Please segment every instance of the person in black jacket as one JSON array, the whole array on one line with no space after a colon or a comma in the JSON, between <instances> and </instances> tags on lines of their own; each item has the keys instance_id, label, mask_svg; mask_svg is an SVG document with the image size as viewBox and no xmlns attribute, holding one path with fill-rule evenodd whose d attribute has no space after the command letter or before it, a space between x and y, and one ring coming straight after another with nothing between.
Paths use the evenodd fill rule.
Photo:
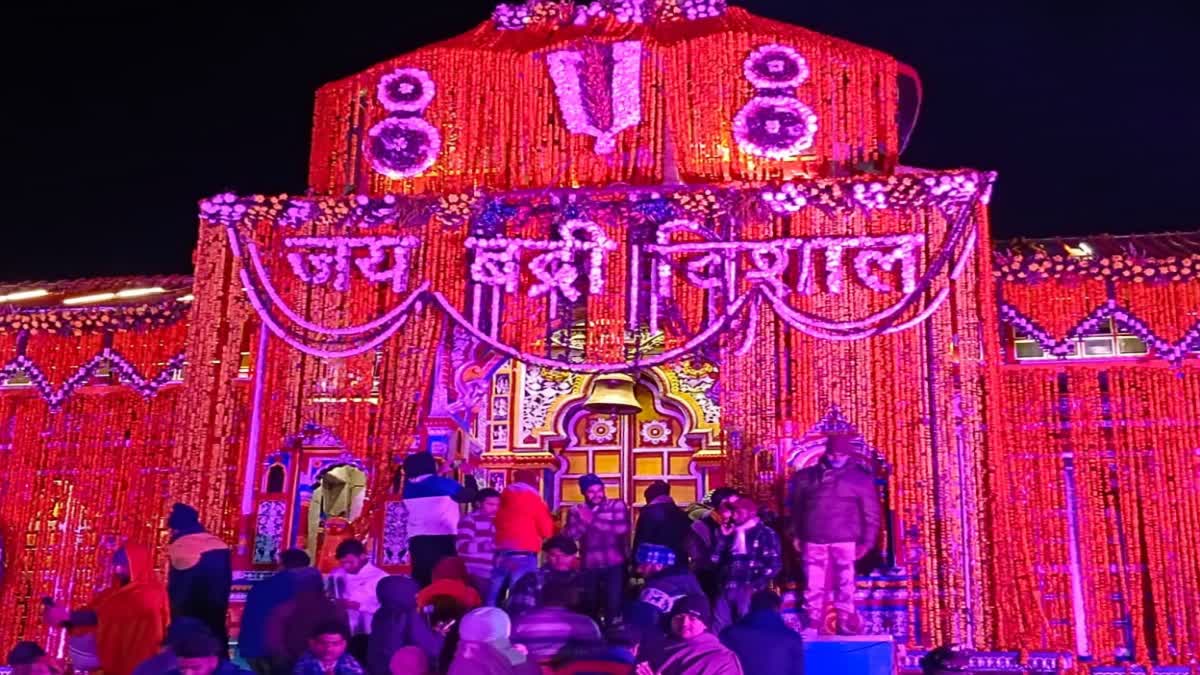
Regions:
<instances>
[{"instance_id":1,"label":"person in black jacket","mask_svg":"<svg viewBox=\"0 0 1200 675\"><path fill-rule=\"evenodd\" d=\"M220 642L224 658L228 658L228 632L226 620L232 583L232 562L230 549L222 540L206 531L199 520L199 515L195 508L176 502L167 520L170 536L167 552L170 563L167 587L173 621L183 617L193 617L203 622Z\"/></svg>"},{"instance_id":2,"label":"person in black jacket","mask_svg":"<svg viewBox=\"0 0 1200 675\"><path fill-rule=\"evenodd\" d=\"M686 566L688 561L687 542L692 523L691 519L674 501L670 495L670 486L666 481L656 480L645 489L644 495L646 504L639 514L632 547L636 552L641 544L653 544L669 548L674 552L677 564Z\"/></svg>"},{"instance_id":3,"label":"person in black jacket","mask_svg":"<svg viewBox=\"0 0 1200 675\"><path fill-rule=\"evenodd\" d=\"M804 649L803 640L796 632L786 625L780 613L781 603L780 597L772 591L764 590L753 594L750 603L750 612L738 622L722 631L720 635L721 641L736 654L745 673L770 673L780 675L801 675L805 672L803 655Z\"/></svg>"}]
</instances>

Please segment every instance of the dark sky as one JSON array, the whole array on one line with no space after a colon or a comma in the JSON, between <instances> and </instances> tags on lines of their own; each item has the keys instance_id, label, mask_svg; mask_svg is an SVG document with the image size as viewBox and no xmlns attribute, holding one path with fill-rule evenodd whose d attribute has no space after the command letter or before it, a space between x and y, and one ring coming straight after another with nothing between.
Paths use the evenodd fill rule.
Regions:
<instances>
[{"instance_id":1,"label":"dark sky","mask_svg":"<svg viewBox=\"0 0 1200 675\"><path fill-rule=\"evenodd\" d=\"M244 193L301 192L304 187L313 91L321 84L432 41L467 30L488 16L492 2L390 0L386 3L294 3L274 13L256 2L257 11L205 2L203 11L129 10L104 2L85 12L6 17L3 150L15 183L6 199L0 280L42 279L109 274L187 273L195 240L197 199L227 188ZM737 3L756 13L802 25L892 53L920 71L926 100L904 163L935 168L969 166L1001 172L993 204L993 231L997 237L1192 230L1200 226L1194 164L1200 150L1200 58L1196 54L1200 24L1187 16L1186 3L1100 2L1079 13L1055 8L1057 1L872 2L864 0L748 0Z\"/></svg>"}]
</instances>

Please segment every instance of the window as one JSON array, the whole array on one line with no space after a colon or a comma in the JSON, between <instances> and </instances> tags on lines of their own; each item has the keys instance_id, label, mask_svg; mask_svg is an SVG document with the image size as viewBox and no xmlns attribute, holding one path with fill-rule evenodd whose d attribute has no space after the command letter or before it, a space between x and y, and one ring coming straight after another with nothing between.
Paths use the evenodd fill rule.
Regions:
<instances>
[{"instance_id":1,"label":"window","mask_svg":"<svg viewBox=\"0 0 1200 675\"><path fill-rule=\"evenodd\" d=\"M1071 344L1071 349L1064 357L1071 360L1145 357L1149 354L1148 346L1125 327L1117 325L1110 319L1105 319L1094 329L1076 338ZM1009 328L1013 360L1021 361L1055 360L1058 356L1046 352L1036 340Z\"/></svg>"}]
</instances>

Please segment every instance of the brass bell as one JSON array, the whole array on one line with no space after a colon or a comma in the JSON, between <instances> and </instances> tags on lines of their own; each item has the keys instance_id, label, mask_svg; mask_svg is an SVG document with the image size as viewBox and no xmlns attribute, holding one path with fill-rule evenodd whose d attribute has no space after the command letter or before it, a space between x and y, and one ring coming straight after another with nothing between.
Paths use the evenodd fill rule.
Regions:
<instances>
[{"instance_id":1,"label":"brass bell","mask_svg":"<svg viewBox=\"0 0 1200 675\"><path fill-rule=\"evenodd\" d=\"M620 373L611 373L594 376L592 390L583 407L590 412L618 414L630 413L635 414L643 410L635 395L635 379L629 375Z\"/></svg>"}]
</instances>

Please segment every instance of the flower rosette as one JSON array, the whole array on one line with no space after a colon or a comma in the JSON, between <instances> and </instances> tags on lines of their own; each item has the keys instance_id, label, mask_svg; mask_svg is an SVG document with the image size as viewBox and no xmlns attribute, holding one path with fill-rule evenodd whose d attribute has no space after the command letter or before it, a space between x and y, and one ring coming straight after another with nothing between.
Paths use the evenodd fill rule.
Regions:
<instances>
[{"instance_id":1,"label":"flower rosette","mask_svg":"<svg viewBox=\"0 0 1200 675\"><path fill-rule=\"evenodd\" d=\"M761 90L791 89L798 86L809 78L810 71L806 61L795 49L783 45L769 44L756 49L744 60L743 69L745 77L752 85Z\"/></svg>"},{"instance_id":2,"label":"flower rosette","mask_svg":"<svg viewBox=\"0 0 1200 675\"><path fill-rule=\"evenodd\" d=\"M811 147L818 127L817 116L810 108L794 97L754 97L736 114L734 121L734 134L741 150L750 154L776 159L790 158Z\"/></svg>"},{"instance_id":3,"label":"flower rosette","mask_svg":"<svg viewBox=\"0 0 1200 675\"><path fill-rule=\"evenodd\" d=\"M393 180L409 177L422 173L434 163L440 151L441 139L437 129L421 118L410 117L406 118L387 118L375 124L369 131L364 143L366 152L375 171Z\"/></svg>"},{"instance_id":4,"label":"flower rosette","mask_svg":"<svg viewBox=\"0 0 1200 675\"><path fill-rule=\"evenodd\" d=\"M667 443L670 437L670 429L667 423L662 420L650 420L642 423L640 430L640 434L642 441L650 445L661 445Z\"/></svg>"},{"instance_id":5,"label":"flower rosette","mask_svg":"<svg viewBox=\"0 0 1200 675\"><path fill-rule=\"evenodd\" d=\"M382 77L379 82L377 92L379 102L389 112L412 113L420 113L427 107L435 95L436 87L429 74L424 70L410 67L398 69Z\"/></svg>"},{"instance_id":6,"label":"flower rosette","mask_svg":"<svg viewBox=\"0 0 1200 675\"><path fill-rule=\"evenodd\" d=\"M615 421L607 417L603 418L594 418L588 422L586 431L588 440L594 443L609 443L615 440L617 431Z\"/></svg>"}]
</instances>

